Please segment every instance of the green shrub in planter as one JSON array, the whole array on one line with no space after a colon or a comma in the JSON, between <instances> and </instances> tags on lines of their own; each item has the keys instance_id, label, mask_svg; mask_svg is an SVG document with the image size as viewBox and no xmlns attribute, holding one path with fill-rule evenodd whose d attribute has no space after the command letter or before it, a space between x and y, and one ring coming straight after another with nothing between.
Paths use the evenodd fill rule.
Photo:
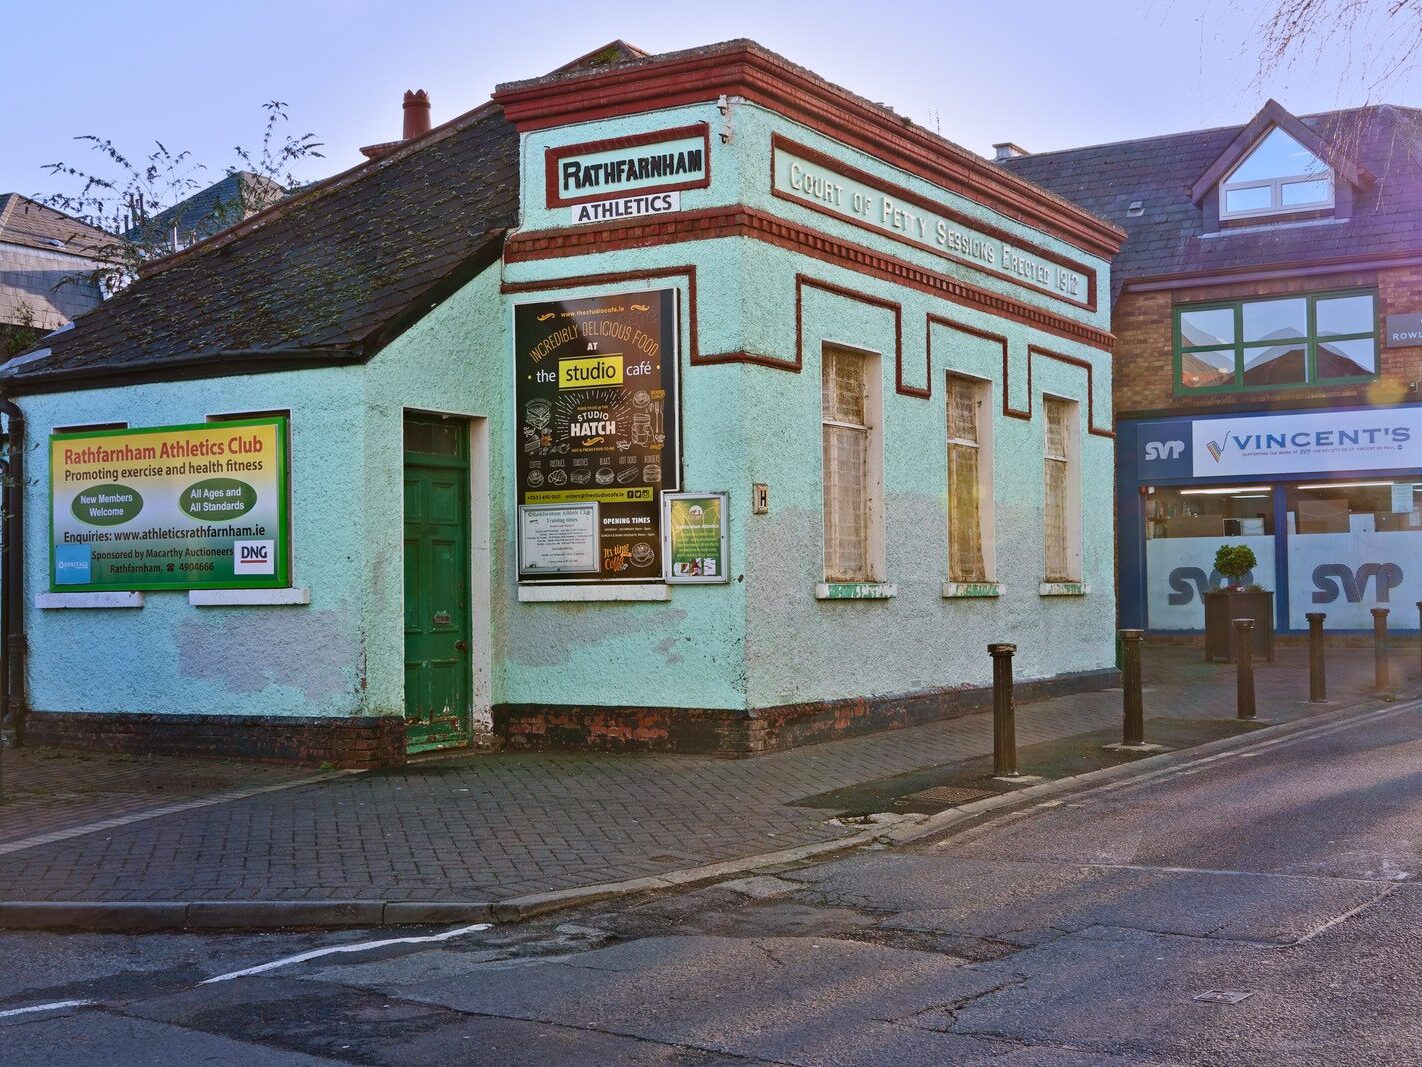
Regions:
<instances>
[{"instance_id":1,"label":"green shrub in planter","mask_svg":"<svg viewBox=\"0 0 1422 1067\"><path fill-rule=\"evenodd\" d=\"M1217 551L1213 567L1222 575L1230 579L1231 587L1239 589L1244 576L1253 570L1258 561L1254 551L1246 545L1222 545Z\"/></svg>"}]
</instances>

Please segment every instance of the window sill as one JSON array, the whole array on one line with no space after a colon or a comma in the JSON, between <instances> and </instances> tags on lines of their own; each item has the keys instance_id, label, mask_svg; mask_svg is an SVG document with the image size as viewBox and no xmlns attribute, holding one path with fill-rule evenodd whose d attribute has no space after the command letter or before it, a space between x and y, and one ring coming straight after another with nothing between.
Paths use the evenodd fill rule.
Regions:
<instances>
[{"instance_id":1,"label":"window sill","mask_svg":"<svg viewBox=\"0 0 1422 1067\"><path fill-rule=\"evenodd\" d=\"M866 582L860 583L844 582L818 583L815 588L815 598L821 600L844 600L889 599L897 596L897 585L890 583Z\"/></svg>"},{"instance_id":2,"label":"window sill","mask_svg":"<svg viewBox=\"0 0 1422 1067\"><path fill-rule=\"evenodd\" d=\"M1045 597L1056 597L1063 596L1067 597L1088 595L1091 591L1089 584L1082 582L1044 582L1039 585L1039 595Z\"/></svg>"},{"instance_id":3,"label":"window sill","mask_svg":"<svg viewBox=\"0 0 1422 1067\"><path fill-rule=\"evenodd\" d=\"M53 592L39 593L35 595L35 607L44 610L67 609L84 609L143 608L145 600L143 592L107 591L105 592L81 592L65 593Z\"/></svg>"},{"instance_id":4,"label":"window sill","mask_svg":"<svg viewBox=\"0 0 1422 1067\"><path fill-rule=\"evenodd\" d=\"M201 607L216 606L299 605L310 605L310 587L289 587L269 589L230 589L190 590L188 594L189 605Z\"/></svg>"},{"instance_id":5,"label":"window sill","mask_svg":"<svg viewBox=\"0 0 1422 1067\"><path fill-rule=\"evenodd\" d=\"M522 603L598 602L664 602L670 600L670 586L664 583L608 585L592 583L584 585L560 585L522 584L518 585L518 600Z\"/></svg>"},{"instance_id":6,"label":"window sill","mask_svg":"<svg viewBox=\"0 0 1422 1067\"><path fill-rule=\"evenodd\" d=\"M951 599L962 598L994 598L1001 597L1005 591L1002 583L994 582L957 582L947 581L942 584L942 597Z\"/></svg>"}]
</instances>

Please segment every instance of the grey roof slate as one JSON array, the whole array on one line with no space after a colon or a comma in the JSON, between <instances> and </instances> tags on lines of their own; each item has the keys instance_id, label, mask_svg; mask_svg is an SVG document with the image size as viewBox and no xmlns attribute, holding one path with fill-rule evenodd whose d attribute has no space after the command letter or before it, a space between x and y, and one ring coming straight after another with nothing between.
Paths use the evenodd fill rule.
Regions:
<instances>
[{"instance_id":1,"label":"grey roof slate","mask_svg":"<svg viewBox=\"0 0 1422 1067\"><path fill-rule=\"evenodd\" d=\"M1303 116L1300 120L1373 174L1377 183L1356 192L1352 219L1308 224L1254 226L1203 237L1203 211L1190 200L1190 187L1229 146L1244 126L1232 126L1025 156L1002 161L1001 166L1121 226L1129 235L1113 265L1113 288L1141 278L1289 264L1365 255L1422 252L1422 111L1388 104ZM1132 201L1141 201L1144 209L1139 217L1127 214Z\"/></svg>"},{"instance_id":2,"label":"grey roof slate","mask_svg":"<svg viewBox=\"0 0 1422 1067\"><path fill-rule=\"evenodd\" d=\"M320 183L188 249L151 264L137 282L76 321L72 329L45 339L42 350L0 371L6 391L102 384L124 373L156 373L178 365L207 375L288 355L320 353L338 359L368 359L411 315L416 316L464 282L470 268L491 261L517 216L517 132L492 102L468 113L391 152Z\"/></svg>"},{"instance_id":3,"label":"grey roof slate","mask_svg":"<svg viewBox=\"0 0 1422 1067\"><path fill-rule=\"evenodd\" d=\"M203 240L228 227L283 199L288 193L280 184L264 176L249 172L236 171L147 220L144 225L134 227L125 234L129 239L136 240L146 232L165 238L176 225L181 241L188 243Z\"/></svg>"}]
</instances>

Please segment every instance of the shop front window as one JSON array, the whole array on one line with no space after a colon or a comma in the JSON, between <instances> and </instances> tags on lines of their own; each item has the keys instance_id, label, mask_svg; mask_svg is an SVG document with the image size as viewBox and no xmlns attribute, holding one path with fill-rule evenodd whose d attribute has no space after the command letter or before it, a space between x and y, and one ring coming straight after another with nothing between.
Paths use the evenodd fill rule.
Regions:
<instances>
[{"instance_id":1,"label":"shop front window","mask_svg":"<svg viewBox=\"0 0 1422 1067\"><path fill-rule=\"evenodd\" d=\"M1272 536L1274 531L1273 510L1273 490L1267 486L1226 486L1228 487L1156 488L1147 496L1147 539L1211 537L1220 538L1255 536Z\"/></svg>"},{"instance_id":2,"label":"shop front window","mask_svg":"<svg viewBox=\"0 0 1422 1067\"><path fill-rule=\"evenodd\" d=\"M1377 376L1376 294L1365 292L1324 293L1179 308L1176 313L1176 379L1179 392L1251 391L1359 381Z\"/></svg>"},{"instance_id":3,"label":"shop front window","mask_svg":"<svg viewBox=\"0 0 1422 1067\"><path fill-rule=\"evenodd\" d=\"M1422 483L1409 480L1369 480L1369 481L1304 484L1289 487L1286 495L1290 535L1345 534L1364 534L1394 532L1422 532Z\"/></svg>"},{"instance_id":4,"label":"shop front window","mask_svg":"<svg viewBox=\"0 0 1422 1067\"><path fill-rule=\"evenodd\" d=\"M1276 588L1274 521L1275 488L1264 484L1149 488L1145 497L1146 527L1146 600L1148 627L1159 631L1198 631L1204 626L1204 599L1208 592L1230 584L1230 579L1215 569L1215 555L1223 544L1249 547L1256 557L1256 565L1244 577L1244 584Z\"/></svg>"}]
</instances>

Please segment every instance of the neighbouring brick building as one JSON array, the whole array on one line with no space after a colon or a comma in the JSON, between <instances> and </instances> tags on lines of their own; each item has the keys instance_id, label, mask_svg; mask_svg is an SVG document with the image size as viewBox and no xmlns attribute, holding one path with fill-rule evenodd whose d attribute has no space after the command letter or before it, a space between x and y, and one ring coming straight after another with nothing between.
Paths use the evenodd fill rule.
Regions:
<instances>
[{"instance_id":1,"label":"neighbouring brick building","mask_svg":"<svg viewBox=\"0 0 1422 1067\"><path fill-rule=\"evenodd\" d=\"M1382 105L1297 118L1271 100L1248 124L1035 155L1001 145L1000 164L1119 224L1129 235L1114 263L1114 401L1118 436L1117 505L1121 624L1160 632L1201 629L1203 591L1224 581L1213 569L1214 552L1223 543L1250 545L1259 559L1251 580L1275 592L1276 625L1282 630L1306 629L1306 612L1325 611L1329 630L1370 630L1374 607L1390 607L1392 628L1417 629L1422 586L1422 110Z\"/></svg>"}]
</instances>

